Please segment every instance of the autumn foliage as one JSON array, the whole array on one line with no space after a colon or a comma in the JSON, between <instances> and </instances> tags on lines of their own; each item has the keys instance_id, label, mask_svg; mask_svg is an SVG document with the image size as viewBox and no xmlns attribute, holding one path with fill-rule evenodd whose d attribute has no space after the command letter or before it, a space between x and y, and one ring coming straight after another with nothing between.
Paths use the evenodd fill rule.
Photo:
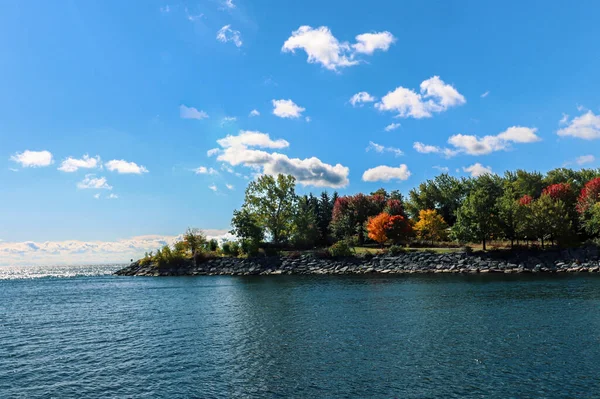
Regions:
<instances>
[{"instance_id":1,"label":"autumn foliage","mask_svg":"<svg viewBox=\"0 0 600 399\"><path fill-rule=\"evenodd\" d=\"M389 240L391 240L396 243L399 242L408 237L412 230L411 226L407 218L401 215L391 215L386 212L379 213L379 215L369 218L367 225L368 237L382 245Z\"/></svg>"},{"instance_id":2,"label":"autumn foliage","mask_svg":"<svg viewBox=\"0 0 600 399\"><path fill-rule=\"evenodd\" d=\"M522 206L530 205L532 203L533 199L530 195L525 195L519 199L519 204Z\"/></svg>"},{"instance_id":3,"label":"autumn foliage","mask_svg":"<svg viewBox=\"0 0 600 399\"><path fill-rule=\"evenodd\" d=\"M587 183L585 185L581 192L577 202L577 210L580 214L584 213L588 210L598 202L600 202L600 177L591 180Z\"/></svg>"},{"instance_id":4,"label":"autumn foliage","mask_svg":"<svg viewBox=\"0 0 600 399\"><path fill-rule=\"evenodd\" d=\"M415 229L418 235L421 239L431 241L441 240L446 238L448 226L441 215L438 214L436 210L429 209L419 211L419 220L415 225Z\"/></svg>"}]
</instances>

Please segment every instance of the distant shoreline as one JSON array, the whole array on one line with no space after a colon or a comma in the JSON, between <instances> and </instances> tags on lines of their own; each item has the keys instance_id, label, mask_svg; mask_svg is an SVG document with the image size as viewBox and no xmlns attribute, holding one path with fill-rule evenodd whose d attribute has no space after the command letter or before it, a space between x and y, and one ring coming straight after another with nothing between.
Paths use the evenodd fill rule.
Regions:
<instances>
[{"instance_id":1,"label":"distant shoreline","mask_svg":"<svg viewBox=\"0 0 600 399\"><path fill-rule=\"evenodd\" d=\"M549 251L534 251L528 250L491 252L470 254L463 252L440 253L428 252L407 252L394 255L358 256L334 258L330 257L321 258L305 254L298 256L277 256L246 258L220 257L207 259L195 265L192 260L185 260L181 264L160 269L157 264L137 261L114 273L121 276L185 276L208 275L332 275L376 273L385 274L409 274L452 273L475 274L498 273L600 273L599 249L593 245L588 247Z\"/></svg>"}]
</instances>

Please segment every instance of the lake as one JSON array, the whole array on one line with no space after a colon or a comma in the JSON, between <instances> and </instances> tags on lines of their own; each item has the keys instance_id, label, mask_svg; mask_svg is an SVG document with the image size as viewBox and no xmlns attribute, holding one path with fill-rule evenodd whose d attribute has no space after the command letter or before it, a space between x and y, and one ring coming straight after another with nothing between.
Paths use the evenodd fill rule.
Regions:
<instances>
[{"instance_id":1,"label":"lake","mask_svg":"<svg viewBox=\"0 0 600 399\"><path fill-rule=\"evenodd\" d=\"M110 276L119 266L0 268L0 397L7 398L386 398L600 398L600 275L440 275L183 277L148 278Z\"/></svg>"}]
</instances>

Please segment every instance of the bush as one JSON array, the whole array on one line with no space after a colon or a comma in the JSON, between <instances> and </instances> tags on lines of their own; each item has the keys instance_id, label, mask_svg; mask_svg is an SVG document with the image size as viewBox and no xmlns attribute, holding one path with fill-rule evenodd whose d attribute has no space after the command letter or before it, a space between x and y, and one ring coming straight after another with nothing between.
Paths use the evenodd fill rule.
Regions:
<instances>
[{"instance_id":1,"label":"bush","mask_svg":"<svg viewBox=\"0 0 600 399\"><path fill-rule=\"evenodd\" d=\"M238 242L237 241L227 242L227 241L222 244L222 251L223 255L237 257L240 253L240 246Z\"/></svg>"},{"instance_id":2,"label":"bush","mask_svg":"<svg viewBox=\"0 0 600 399\"><path fill-rule=\"evenodd\" d=\"M338 241L330 247L328 251L331 256L336 257L342 257L351 256L355 253L354 252L351 246L345 241Z\"/></svg>"},{"instance_id":3,"label":"bush","mask_svg":"<svg viewBox=\"0 0 600 399\"><path fill-rule=\"evenodd\" d=\"M389 247L388 252L391 255L398 255L407 252L407 250L406 248L399 245L393 245Z\"/></svg>"},{"instance_id":4,"label":"bush","mask_svg":"<svg viewBox=\"0 0 600 399\"><path fill-rule=\"evenodd\" d=\"M243 240L241 243L241 249L243 253L250 257L259 255L259 245L257 242L249 240Z\"/></svg>"},{"instance_id":5,"label":"bush","mask_svg":"<svg viewBox=\"0 0 600 399\"><path fill-rule=\"evenodd\" d=\"M463 251L467 254L472 254L473 252L473 248L470 246L467 245L463 247Z\"/></svg>"},{"instance_id":6,"label":"bush","mask_svg":"<svg viewBox=\"0 0 600 399\"><path fill-rule=\"evenodd\" d=\"M217 251L218 247L219 247L218 242L216 239L210 239L212 240L208 241L207 246L208 251L214 252Z\"/></svg>"}]
</instances>

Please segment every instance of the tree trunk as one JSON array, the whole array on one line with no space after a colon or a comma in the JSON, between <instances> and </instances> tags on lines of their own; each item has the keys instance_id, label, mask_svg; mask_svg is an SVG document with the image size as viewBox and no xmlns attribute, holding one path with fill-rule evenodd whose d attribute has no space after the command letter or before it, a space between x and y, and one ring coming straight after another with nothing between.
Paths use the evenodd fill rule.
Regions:
<instances>
[{"instance_id":1,"label":"tree trunk","mask_svg":"<svg viewBox=\"0 0 600 399\"><path fill-rule=\"evenodd\" d=\"M483 251L486 251L486 240L487 239L483 238L482 243Z\"/></svg>"},{"instance_id":2,"label":"tree trunk","mask_svg":"<svg viewBox=\"0 0 600 399\"><path fill-rule=\"evenodd\" d=\"M511 238L511 249L515 248L514 247L514 238Z\"/></svg>"},{"instance_id":3,"label":"tree trunk","mask_svg":"<svg viewBox=\"0 0 600 399\"><path fill-rule=\"evenodd\" d=\"M541 244L543 250L544 248L544 239L542 235L541 240Z\"/></svg>"}]
</instances>

